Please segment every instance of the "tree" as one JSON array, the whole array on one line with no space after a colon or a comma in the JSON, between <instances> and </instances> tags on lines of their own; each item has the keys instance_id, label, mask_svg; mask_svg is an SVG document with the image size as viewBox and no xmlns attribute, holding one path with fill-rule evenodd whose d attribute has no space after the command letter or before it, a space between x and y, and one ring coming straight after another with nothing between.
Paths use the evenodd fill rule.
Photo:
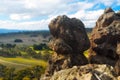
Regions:
<instances>
[{"instance_id":1,"label":"tree","mask_svg":"<svg viewBox=\"0 0 120 80\"><path fill-rule=\"evenodd\" d=\"M37 45L35 44L33 45L33 49L36 50L49 49L47 50L51 49L44 43L41 43Z\"/></svg>"},{"instance_id":2,"label":"tree","mask_svg":"<svg viewBox=\"0 0 120 80\"><path fill-rule=\"evenodd\" d=\"M18 71L16 77L15 76L14 80L22 80L26 77L30 78L32 80L32 76L31 69L27 68L26 69Z\"/></svg>"},{"instance_id":3,"label":"tree","mask_svg":"<svg viewBox=\"0 0 120 80\"><path fill-rule=\"evenodd\" d=\"M41 75L44 73L45 69L41 66L38 65L32 68L32 73L37 80L40 80Z\"/></svg>"},{"instance_id":4,"label":"tree","mask_svg":"<svg viewBox=\"0 0 120 80\"><path fill-rule=\"evenodd\" d=\"M3 78L5 77L6 66L5 66L1 64L0 65L0 77L4 77Z\"/></svg>"},{"instance_id":5,"label":"tree","mask_svg":"<svg viewBox=\"0 0 120 80\"><path fill-rule=\"evenodd\" d=\"M23 40L19 39L15 39L14 42L18 42L19 43L23 42Z\"/></svg>"},{"instance_id":6,"label":"tree","mask_svg":"<svg viewBox=\"0 0 120 80\"><path fill-rule=\"evenodd\" d=\"M13 80L13 79L15 75L14 73L15 69L16 68L8 68L7 70L6 68L5 75L5 79L8 80Z\"/></svg>"}]
</instances>

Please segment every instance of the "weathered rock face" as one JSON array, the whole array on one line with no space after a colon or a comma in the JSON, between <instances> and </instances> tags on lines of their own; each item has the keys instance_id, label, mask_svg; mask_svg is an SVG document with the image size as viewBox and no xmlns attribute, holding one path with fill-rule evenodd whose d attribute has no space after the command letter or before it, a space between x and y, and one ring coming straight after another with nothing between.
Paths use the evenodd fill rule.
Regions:
<instances>
[{"instance_id":1,"label":"weathered rock face","mask_svg":"<svg viewBox=\"0 0 120 80\"><path fill-rule=\"evenodd\" d=\"M95 64L93 65L89 66L91 65L79 66L75 66L71 68L59 71L55 73L54 74L52 77L48 78L41 79L44 80L119 80L116 75L117 75L114 70L112 66L103 64L101 65Z\"/></svg>"},{"instance_id":2,"label":"weathered rock face","mask_svg":"<svg viewBox=\"0 0 120 80\"><path fill-rule=\"evenodd\" d=\"M92 32L91 39L91 44L90 55L92 55L91 60L92 63L104 63L109 64L113 66L115 65L117 60L119 59L120 53L120 43L119 45L120 41L120 15L119 11L118 13L116 13L110 8L106 8L108 9L105 9L104 14L102 14L99 18L96 23L96 25ZM120 61L118 61L117 64L119 67L120 65ZM120 71L120 67L119 69L117 68L118 70L118 74ZM119 62L119 65L118 64Z\"/></svg>"},{"instance_id":3,"label":"weathered rock face","mask_svg":"<svg viewBox=\"0 0 120 80\"><path fill-rule=\"evenodd\" d=\"M49 66L47 71L46 72L48 76L51 76L53 73L62 69L69 68L75 65L83 65L88 63L88 62L84 55L83 56L83 52L89 48L90 47L90 43L85 30L84 25L80 20L73 18L68 18L67 16L63 15L64 16L59 16L51 21L49 25L49 28L51 33L53 37L54 38L50 41L49 45L52 50L55 51L55 54L54 54L49 62Z\"/></svg>"},{"instance_id":4,"label":"weathered rock face","mask_svg":"<svg viewBox=\"0 0 120 80\"><path fill-rule=\"evenodd\" d=\"M49 25L49 27L50 31L54 38L53 42L54 44L53 46L53 43L51 48L59 54L68 54L66 53L70 54L71 50L73 55L73 52L75 52L74 54L80 53L81 51L81 53L87 49L89 48L90 44L89 45L89 40L86 33L84 25L81 21L75 18L68 18L67 16L63 15L64 16L59 16L51 21ZM65 48L66 49L61 49L61 47ZM63 46L60 44L64 44ZM60 49L62 50L59 50ZM61 51L63 52L60 52ZM67 52L68 51L70 52Z\"/></svg>"}]
</instances>

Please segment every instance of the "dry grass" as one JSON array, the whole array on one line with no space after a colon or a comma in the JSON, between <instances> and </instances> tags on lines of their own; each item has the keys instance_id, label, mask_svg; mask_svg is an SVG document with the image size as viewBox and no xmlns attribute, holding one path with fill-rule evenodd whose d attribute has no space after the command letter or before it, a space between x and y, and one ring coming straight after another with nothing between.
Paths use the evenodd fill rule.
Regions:
<instances>
[{"instance_id":1,"label":"dry grass","mask_svg":"<svg viewBox=\"0 0 120 80\"><path fill-rule=\"evenodd\" d=\"M37 65L42 65L40 66L46 67L47 66L47 62L43 61L44 60L39 60L31 58L28 59L19 57L14 58L10 58L0 57L1 60L4 60L0 62L2 63L0 64L2 64L8 67L13 67L17 70L20 70L25 68L30 67Z\"/></svg>"}]
</instances>

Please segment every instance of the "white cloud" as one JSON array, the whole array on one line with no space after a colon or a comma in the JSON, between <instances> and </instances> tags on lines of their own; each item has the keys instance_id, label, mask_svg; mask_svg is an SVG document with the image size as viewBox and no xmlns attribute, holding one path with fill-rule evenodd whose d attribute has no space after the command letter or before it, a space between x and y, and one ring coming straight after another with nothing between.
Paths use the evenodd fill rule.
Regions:
<instances>
[{"instance_id":1,"label":"white cloud","mask_svg":"<svg viewBox=\"0 0 120 80\"><path fill-rule=\"evenodd\" d=\"M115 0L94 0L94 3L97 4L102 4L106 6L106 7L110 7L110 6L114 5L114 3L118 2Z\"/></svg>"},{"instance_id":2,"label":"white cloud","mask_svg":"<svg viewBox=\"0 0 120 80\"><path fill-rule=\"evenodd\" d=\"M105 10L97 10L95 11L87 11L86 14L82 19L86 27L94 27L97 20L102 13L103 15L103 11Z\"/></svg>"},{"instance_id":3,"label":"white cloud","mask_svg":"<svg viewBox=\"0 0 120 80\"><path fill-rule=\"evenodd\" d=\"M48 29L48 26L47 26L49 22L49 20L33 21L31 22L22 22L8 21L1 21L0 19L0 26L1 24L0 28L8 29L12 29L25 30L44 30Z\"/></svg>"},{"instance_id":4,"label":"white cloud","mask_svg":"<svg viewBox=\"0 0 120 80\"><path fill-rule=\"evenodd\" d=\"M85 1L79 2L73 2L77 0L0 0L0 9L1 7L0 11L4 14L9 14L7 15L14 14L27 14L33 16L46 16L60 14L64 13L68 13L76 11L80 9L85 9L83 10L91 8L93 5L93 3L89 3Z\"/></svg>"},{"instance_id":5,"label":"white cloud","mask_svg":"<svg viewBox=\"0 0 120 80\"><path fill-rule=\"evenodd\" d=\"M18 29L27 29L31 30L44 29L48 29L48 24L50 21L50 20L59 15L63 15L64 14L69 16L70 17L75 17L80 19L81 20L82 20L86 27L94 27L96 21L101 14L102 14L103 10L101 9L100 8L100 4L104 4L106 6L110 6L117 2L116 6L117 5L120 4L120 0L94 0L91 2L88 0L81 0L83 1L75 0L0 0L0 12L1 16L3 14L7 16L9 16L10 21L6 20L2 21L0 18L0 28ZM46 18L41 18L41 17L45 17ZM33 18L37 18L36 20ZM97 5L99 6L96 6ZM94 7L95 6L97 7ZM33 19L35 20L32 20ZM29 22L30 21L32 22Z\"/></svg>"},{"instance_id":6,"label":"white cloud","mask_svg":"<svg viewBox=\"0 0 120 80\"><path fill-rule=\"evenodd\" d=\"M52 19L56 17L57 15L56 16L52 16L47 19L44 19L39 21L25 22L21 22L7 21L0 21L0 23L1 27L0 28L6 28L12 29L27 30L41 30L48 29L48 25L51 20ZM85 27L94 27L95 25L95 23L98 18L103 12L103 10L91 11L85 11L81 10L83 11L78 11L78 12L72 15L67 15L70 17L75 17L81 20L82 20L85 25Z\"/></svg>"},{"instance_id":7,"label":"white cloud","mask_svg":"<svg viewBox=\"0 0 120 80\"><path fill-rule=\"evenodd\" d=\"M117 5L120 6L120 0L117 0Z\"/></svg>"},{"instance_id":8,"label":"white cloud","mask_svg":"<svg viewBox=\"0 0 120 80\"><path fill-rule=\"evenodd\" d=\"M10 14L10 19L13 20L23 20L30 19L32 17L30 15L22 14Z\"/></svg>"},{"instance_id":9,"label":"white cloud","mask_svg":"<svg viewBox=\"0 0 120 80\"><path fill-rule=\"evenodd\" d=\"M100 0L100 2L104 4L104 5L108 7L112 5L115 1L113 0Z\"/></svg>"},{"instance_id":10,"label":"white cloud","mask_svg":"<svg viewBox=\"0 0 120 80\"><path fill-rule=\"evenodd\" d=\"M32 9L39 8L40 10L44 9L48 9L47 10L52 8L56 6L57 7L59 3L60 5L61 1L62 0L24 0L24 2L25 8Z\"/></svg>"},{"instance_id":11,"label":"white cloud","mask_svg":"<svg viewBox=\"0 0 120 80\"><path fill-rule=\"evenodd\" d=\"M12 20L20 20L20 16L16 14L11 14L10 17Z\"/></svg>"},{"instance_id":12,"label":"white cloud","mask_svg":"<svg viewBox=\"0 0 120 80\"><path fill-rule=\"evenodd\" d=\"M85 27L94 27L95 25L95 23L100 15L102 14L104 10L99 10L91 11L87 11L81 10L83 11L79 11L76 13L68 16L73 17L75 17L81 20L85 25Z\"/></svg>"}]
</instances>

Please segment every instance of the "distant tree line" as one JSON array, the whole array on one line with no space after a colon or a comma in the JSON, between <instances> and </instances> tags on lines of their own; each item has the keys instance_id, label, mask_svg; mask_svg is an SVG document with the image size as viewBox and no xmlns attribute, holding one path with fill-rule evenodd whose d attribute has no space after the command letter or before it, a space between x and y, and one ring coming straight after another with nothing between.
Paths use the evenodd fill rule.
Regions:
<instances>
[{"instance_id":1,"label":"distant tree line","mask_svg":"<svg viewBox=\"0 0 120 80\"><path fill-rule=\"evenodd\" d=\"M37 30L39 31L26 31L18 32L8 33L10 34L6 33L1 34L3 33L1 33L0 36L4 36L13 35L21 34L30 35L30 37L37 37L39 35L43 36L44 38L48 36L50 36L50 34L49 30L39 30L41 31Z\"/></svg>"},{"instance_id":2,"label":"distant tree line","mask_svg":"<svg viewBox=\"0 0 120 80\"><path fill-rule=\"evenodd\" d=\"M15 48L16 44L11 44L7 43L9 44L0 44L0 47L3 48Z\"/></svg>"},{"instance_id":3,"label":"distant tree line","mask_svg":"<svg viewBox=\"0 0 120 80\"><path fill-rule=\"evenodd\" d=\"M92 28L85 28L87 33L88 33L92 32Z\"/></svg>"}]
</instances>

